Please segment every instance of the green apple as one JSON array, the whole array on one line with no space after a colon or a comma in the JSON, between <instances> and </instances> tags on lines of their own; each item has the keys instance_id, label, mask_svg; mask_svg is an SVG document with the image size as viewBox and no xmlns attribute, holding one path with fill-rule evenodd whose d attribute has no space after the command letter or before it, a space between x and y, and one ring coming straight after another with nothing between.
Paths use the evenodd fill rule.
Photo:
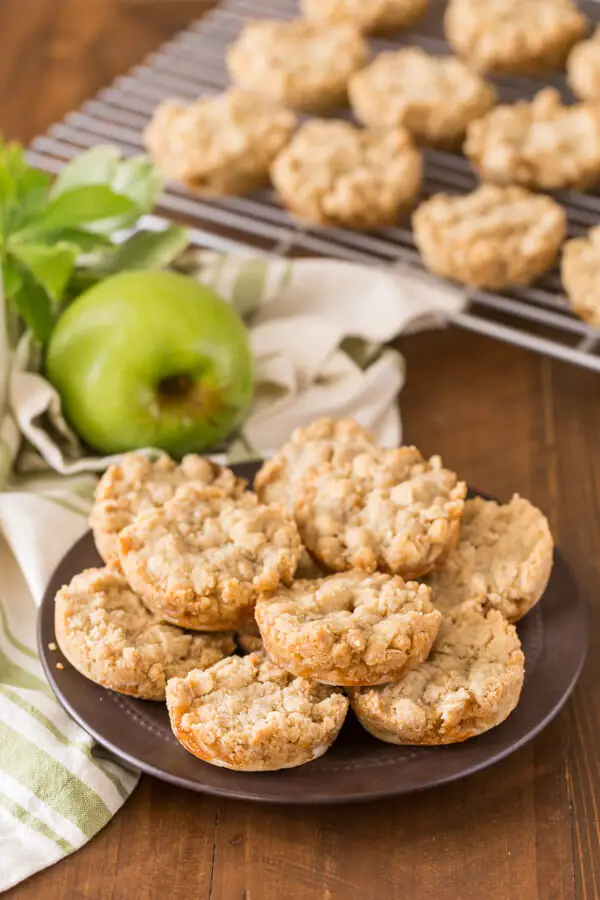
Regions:
<instances>
[{"instance_id":1,"label":"green apple","mask_svg":"<svg viewBox=\"0 0 600 900\"><path fill-rule=\"evenodd\" d=\"M240 423L252 399L253 385L252 357L246 329L234 309L212 291L184 275L158 271L131 271L108 277L79 296L60 317L47 348L46 374L61 396L65 416L82 439L93 448L106 454L145 447L159 447L178 457L188 452L207 450L228 436Z\"/></svg>"}]
</instances>

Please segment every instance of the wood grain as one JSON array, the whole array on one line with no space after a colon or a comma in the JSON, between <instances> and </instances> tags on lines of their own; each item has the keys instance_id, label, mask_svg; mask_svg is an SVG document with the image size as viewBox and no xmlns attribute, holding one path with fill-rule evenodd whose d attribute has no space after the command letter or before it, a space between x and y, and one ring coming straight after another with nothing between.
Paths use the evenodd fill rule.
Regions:
<instances>
[{"instance_id":1,"label":"wood grain","mask_svg":"<svg viewBox=\"0 0 600 900\"><path fill-rule=\"evenodd\" d=\"M450 328L405 338L397 342L407 359L409 378L401 399L407 440L418 444L425 453L438 452L473 485L507 499L516 489L546 510L564 552L590 604L592 629L589 660L576 694L563 713L538 739L499 765L464 782L403 800L355 807L280 809L195 796L145 777L122 812L84 849L8 893L12 900L45 900L57 898L99 900L320 900L585 900L600 897L600 604L598 575L600 538L600 380L597 375ZM0 17L3 51L0 57L0 126L7 136L28 139L141 58L210 5L197 0L1 0Z\"/></svg>"}]
</instances>

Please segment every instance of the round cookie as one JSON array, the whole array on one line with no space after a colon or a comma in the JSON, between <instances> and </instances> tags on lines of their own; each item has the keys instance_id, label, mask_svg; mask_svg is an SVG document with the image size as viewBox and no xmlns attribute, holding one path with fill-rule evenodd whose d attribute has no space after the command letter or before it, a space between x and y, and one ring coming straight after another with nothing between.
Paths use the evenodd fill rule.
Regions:
<instances>
[{"instance_id":1,"label":"round cookie","mask_svg":"<svg viewBox=\"0 0 600 900\"><path fill-rule=\"evenodd\" d=\"M351 419L333 419L322 416L307 426L295 429L289 441L270 459L264 462L254 481L254 488L263 503L281 505L293 513L297 492L301 490L304 479L309 472L326 464L333 467L344 466L367 447L376 447L374 440L370 432Z\"/></svg>"},{"instance_id":2,"label":"round cookie","mask_svg":"<svg viewBox=\"0 0 600 900\"><path fill-rule=\"evenodd\" d=\"M362 725L378 739L395 744L424 745L440 745L461 742L489 730L504 721L517 705L523 684L525 659L516 630L499 612L492 610L485 615L467 606L452 613L442 621L439 634L429 659L420 666L410 670L396 683L378 687L351 689L349 693L352 707Z\"/></svg>"},{"instance_id":3,"label":"round cookie","mask_svg":"<svg viewBox=\"0 0 600 900\"><path fill-rule=\"evenodd\" d=\"M173 731L177 739L190 753L211 764L241 771L272 771L302 765L322 756L337 737L347 713L348 701L344 695L332 688L289 674L273 663L261 652L242 657L231 657L205 671L194 671L185 678L172 679L167 686L167 704Z\"/></svg>"},{"instance_id":4,"label":"round cookie","mask_svg":"<svg viewBox=\"0 0 600 900\"><path fill-rule=\"evenodd\" d=\"M465 59L473 69L498 73L535 74L561 67L572 47L585 33L588 21L571 0L449 0L444 19L447 40L455 51Z\"/></svg>"},{"instance_id":5,"label":"round cookie","mask_svg":"<svg viewBox=\"0 0 600 900\"><path fill-rule=\"evenodd\" d=\"M541 91L530 101L498 106L481 119L469 124L464 150L481 179L501 184L517 184L534 189L548 190L571 189L586 189L600 180L600 108L590 104L563 105L558 91L548 88Z\"/></svg>"},{"instance_id":6,"label":"round cookie","mask_svg":"<svg viewBox=\"0 0 600 900\"><path fill-rule=\"evenodd\" d=\"M369 576L359 570L311 581L301 580L258 599L255 614L265 648L270 658L292 673L331 685L354 686L381 684L398 679L406 669L426 659L436 636L442 616L431 604L429 587L415 582L404 582L402 578L378 573Z\"/></svg>"},{"instance_id":7,"label":"round cookie","mask_svg":"<svg viewBox=\"0 0 600 900\"><path fill-rule=\"evenodd\" d=\"M296 127L296 119L293 113L258 93L233 89L214 98L203 98L191 104L175 101L165 101L157 107L144 133L145 142L149 153L165 176L209 196L228 194L244 194L267 183L269 166L277 154L289 141Z\"/></svg>"},{"instance_id":8,"label":"round cookie","mask_svg":"<svg viewBox=\"0 0 600 900\"><path fill-rule=\"evenodd\" d=\"M147 606L164 620L188 628L202 630L240 629L251 618L258 592L272 590L293 577L301 555L302 548L296 527L288 513L278 507L261 505L254 494L247 492L235 499L217 488L190 484L180 488L172 499L158 509L140 513L132 524L122 531L119 539L121 566L132 588L140 594Z\"/></svg>"},{"instance_id":9,"label":"round cookie","mask_svg":"<svg viewBox=\"0 0 600 900\"><path fill-rule=\"evenodd\" d=\"M372 572L377 568L406 577L420 577L441 563L457 541L466 486L434 456L428 463L415 448L405 447L393 451L377 447L368 431L349 420L320 419L307 428L297 430L290 441L260 470L255 480L255 489L263 502L280 503L293 512L303 542L312 556L327 570L340 571L359 568Z\"/></svg>"},{"instance_id":10,"label":"round cookie","mask_svg":"<svg viewBox=\"0 0 600 900\"><path fill-rule=\"evenodd\" d=\"M600 327L600 226L596 226L590 230L586 236L569 240L564 245L561 268L562 282L574 312L585 321L596 327Z\"/></svg>"},{"instance_id":11,"label":"round cookie","mask_svg":"<svg viewBox=\"0 0 600 900\"><path fill-rule=\"evenodd\" d=\"M416 46L379 54L373 63L352 77L349 87L349 96L355 116L366 125L376 128L406 127L419 142L444 147L453 147L462 140L467 124L487 112L495 104L495 89L456 57L431 55Z\"/></svg>"},{"instance_id":12,"label":"round cookie","mask_svg":"<svg viewBox=\"0 0 600 900\"><path fill-rule=\"evenodd\" d=\"M464 196L437 194L421 205L413 216L413 229L416 244L427 267L436 274L478 288L497 290L513 286L528 285L553 266L566 232L566 216L560 205L550 197L533 194L521 187L486 184Z\"/></svg>"},{"instance_id":13,"label":"round cookie","mask_svg":"<svg viewBox=\"0 0 600 900\"><path fill-rule=\"evenodd\" d=\"M583 100L597 102L600 98L600 27L598 27L591 38L576 44L571 52L567 61L567 74L569 84L576 96Z\"/></svg>"},{"instance_id":14,"label":"round cookie","mask_svg":"<svg viewBox=\"0 0 600 900\"><path fill-rule=\"evenodd\" d=\"M68 661L85 677L103 686L127 695L150 700L164 700L167 679L176 676L186 676L191 670L207 668L235 651L233 636L226 634L192 634L162 622L147 609L120 573L106 568L85 570L57 593L55 600L55 627L57 642Z\"/></svg>"},{"instance_id":15,"label":"round cookie","mask_svg":"<svg viewBox=\"0 0 600 900\"><path fill-rule=\"evenodd\" d=\"M221 467L200 456L192 454L185 456L179 465L165 455L154 462L137 452L124 455L120 464L110 466L101 478L96 489L95 502L90 515L90 523L98 552L108 565L120 567L118 540L121 530L131 524L139 512L159 507L172 498L176 490L185 483L192 482L216 486L232 496L239 496L245 489L247 481L236 477L232 471Z\"/></svg>"},{"instance_id":16,"label":"round cookie","mask_svg":"<svg viewBox=\"0 0 600 900\"><path fill-rule=\"evenodd\" d=\"M332 24L350 22L360 29L363 34L380 34L410 26L423 15L429 4L429 0L300 0L303 13L307 18Z\"/></svg>"},{"instance_id":17,"label":"round cookie","mask_svg":"<svg viewBox=\"0 0 600 900\"><path fill-rule=\"evenodd\" d=\"M347 94L347 84L352 74L365 65L369 57L369 47L356 27L347 23L328 26L315 22L298 19L291 21L252 21L247 23L237 41L228 48L227 63L232 80L242 88L264 94L290 108L304 110L318 110L345 103Z\"/></svg>"},{"instance_id":18,"label":"round cookie","mask_svg":"<svg viewBox=\"0 0 600 900\"><path fill-rule=\"evenodd\" d=\"M553 541L547 518L528 501L515 495L509 503L502 504L478 498L466 501L462 522L459 542L442 567L430 574L427 581L432 591L432 603L444 613L468 601L475 604L484 611L495 609L512 622L518 621L538 602L547 586L553 564Z\"/></svg>"},{"instance_id":19,"label":"round cookie","mask_svg":"<svg viewBox=\"0 0 600 900\"><path fill-rule=\"evenodd\" d=\"M276 158L271 168L271 178L280 199L290 212L304 220L318 225L359 229L371 229L393 224L403 209L411 206L420 188L423 168L421 155L404 129L396 128L384 131L361 129L343 121L325 120L312 120L302 126L289 145Z\"/></svg>"}]
</instances>

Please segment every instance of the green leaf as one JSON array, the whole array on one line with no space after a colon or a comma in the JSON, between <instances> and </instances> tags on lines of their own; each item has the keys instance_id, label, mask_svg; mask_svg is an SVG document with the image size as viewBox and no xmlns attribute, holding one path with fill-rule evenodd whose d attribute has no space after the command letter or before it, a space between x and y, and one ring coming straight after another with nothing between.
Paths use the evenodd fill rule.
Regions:
<instances>
[{"instance_id":1,"label":"green leaf","mask_svg":"<svg viewBox=\"0 0 600 900\"><path fill-rule=\"evenodd\" d=\"M51 198L53 199L77 187L93 185L105 185L110 186L118 168L121 155L118 149L109 145L99 145L81 154L72 161L63 167L55 181L51 191Z\"/></svg>"},{"instance_id":2,"label":"green leaf","mask_svg":"<svg viewBox=\"0 0 600 900\"><path fill-rule=\"evenodd\" d=\"M61 194L53 200L35 222L21 232L21 236L31 237L46 234L60 229L76 227L82 225L89 227L98 221L124 217L135 214L135 205L129 198L115 194L109 187L100 185L80 186Z\"/></svg>"},{"instance_id":3,"label":"green leaf","mask_svg":"<svg viewBox=\"0 0 600 900\"><path fill-rule=\"evenodd\" d=\"M28 166L25 161L23 148L17 144L4 144L0 137L0 238L5 239L35 215L45 206L51 178L48 174L36 170Z\"/></svg>"},{"instance_id":4,"label":"green leaf","mask_svg":"<svg viewBox=\"0 0 600 900\"><path fill-rule=\"evenodd\" d=\"M60 302L66 287L73 272L79 249L74 245L62 242L49 246L43 244L29 243L20 243L13 240L8 243L10 253L25 266L31 275L44 289L54 303Z\"/></svg>"},{"instance_id":5,"label":"green leaf","mask_svg":"<svg viewBox=\"0 0 600 900\"><path fill-rule=\"evenodd\" d=\"M128 197L135 203L139 215L150 212L155 206L162 190L163 180L158 169L149 157L142 155L138 155L122 162L119 166L111 185L115 193Z\"/></svg>"},{"instance_id":6,"label":"green leaf","mask_svg":"<svg viewBox=\"0 0 600 900\"><path fill-rule=\"evenodd\" d=\"M11 296L19 314L33 334L36 340L42 344L46 343L52 331L54 324L54 318L51 299L42 286L30 273L24 266L17 265L18 274L21 280L21 287Z\"/></svg>"},{"instance_id":7,"label":"green leaf","mask_svg":"<svg viewBox=\"0 0 600 900\"><path fill-rule=\"evenodd\" d=\"M187 229L177 226L172 226L160 232L137 232L111 252L106 254L99 267L103 274L111 274L125 270L140 269L158 269L165 268L184 250L188 243Z\"/></svg>"},{"instance_id":8,"label":"green leaf","mask_svg":"<svg viewBox=\"0 0 600 900\"><path fill-rule=\"evenodd\" d=\"M5 259L2 266L2 274L4 295L9 298L18 292L22 284L22 280L17 269L9 259Z\"/></svg>"},{"instance_id":9,"label":"green leaf","mask_svg":"<svg viewBox=\"0 0 600 900\"><path fill-rule=\"evenodd\" d=\"M78 228L65 228L52 232L45 233L43 236L45 242L51 244L59 241L63 241L77 246L82 253L89 253L97 251L101 251L115 246L108 236Z\"/></svg>"}]
</instances>

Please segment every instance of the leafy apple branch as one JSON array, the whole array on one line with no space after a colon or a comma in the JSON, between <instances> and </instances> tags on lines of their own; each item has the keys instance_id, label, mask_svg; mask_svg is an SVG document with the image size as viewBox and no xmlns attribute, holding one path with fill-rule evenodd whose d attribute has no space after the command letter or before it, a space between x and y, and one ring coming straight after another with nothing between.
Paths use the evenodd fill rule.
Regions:
<instances>
[{"instance_id":1,"label":"leafy apple branch","mask_svg":"<svg viewBox=\"0 0 600 900\"><path fill-rule=\"evenodd\" d=\"M108 275L125 270L166 267L188 246L185 228L173 226L159 232L135 232L123 241L115 240L115 233L135 226L140 217L154 209L162 187L160 173L145 155L122 160L119 150L110 146L98 146L82 154L63 168L56 179L27 165L22 146L3 142L0 138L0 258L5 295L20 319L41 345L46 343L57 319L66 304L85 289Z\"/></svg>"}]
</instances>

